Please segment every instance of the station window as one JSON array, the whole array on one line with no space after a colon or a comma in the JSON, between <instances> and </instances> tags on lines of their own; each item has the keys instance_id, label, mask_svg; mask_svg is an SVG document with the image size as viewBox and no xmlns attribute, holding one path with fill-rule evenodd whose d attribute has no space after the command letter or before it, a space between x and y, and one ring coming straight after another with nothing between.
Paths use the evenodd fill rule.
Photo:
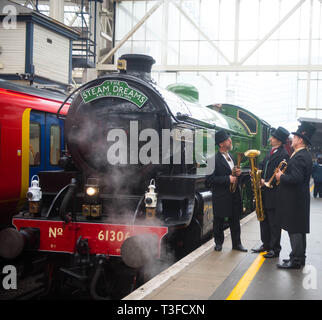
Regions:
<instances>
[{"instance_id":1,"label":"station window","mask_svg":"<svg viewBox=\"0 0 322 320\"><path fill-rule=\"evenodd\" d=\"M29 152L29 165L32 166L39 166L40 164L40 124L31 122L30 125L30 133Z\"/></svg>"},{"instance_id":2,"label":"station window","mask_svg":"<svg viewBox=\"0 0 322 320\"><path fill-rule=\"evenodd\" d=\"M58 164L60 157L60 151L61 147L60 142L60 127L57 125L52 125L50 129L50 164L53 165L58 165Z\"/></svg>"},{"instance_id":3,"label":"station window","mask_svg":"<svg viewBox=\"0 0 322 320\"><path fill-rule=\"evenodd\" d=\"M257 120L247 113L241 110L238 110L238 120L241 121L246 128L250 134L256 134L257 132Z\"/></svg>"}]
</instances>

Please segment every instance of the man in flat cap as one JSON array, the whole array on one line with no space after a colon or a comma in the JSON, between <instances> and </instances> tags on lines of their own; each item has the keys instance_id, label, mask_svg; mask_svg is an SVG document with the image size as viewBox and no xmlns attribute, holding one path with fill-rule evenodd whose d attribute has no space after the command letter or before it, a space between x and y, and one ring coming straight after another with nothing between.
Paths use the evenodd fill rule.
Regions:
<instances>
[{"instance_id":1,"label":"man in flat cap","mask_svg":"<svg viewBox=\"0 0 322 320\"><path fill-rule=\"evenodd\" d=\"M282 264L277 264L277 268L290 269L298 269L305 265L306 241L306 233L309 233L310 229L309 223L310 219L310 193L309 186L313 163L311 155L306 147L311 144L311 139L315 131L315 127L309 123L304 122L298 128L296 132L292 132L294 136L292 142L292 146L294 151L289 160L287 169L283 174L280 170L276 175L276 180L280 182L278 193L278 205L275 211L280 218L281 229L288 231L292 251L291 252L288 259L284 259Z\"/></svg>"},{"instance_id":2,"label":"man in flat cap","mask_svg":"<svg viewBox=\"0 0 322 320\"><path fill-rule=\"evenodd\" d=\"M281 250L280 240L281 238L281 226L280 228L278 217L276 216L277 196L276 179L272 181L271 188L265 186L264 182L268 182L273 175L275 170L283 160L288 161L289 159L289 155L284 146L289 136L289 131L282 127L279 127L271 131L269 142L272 148L268 153L261 164L262 174L262 178L261 180L263 205L265 218L260 223L260 230L262 245L256 249L252 249L253 252L259 252L268 251L264 256L266 258L271 258L278 257Z\"/></svg>"},{"instance_id":3,"label":"man in flat cap","mask_svg":"<svg viewBox=\"0 0 322 320\"><path fill-rule=\"evenodd\" d=\"M231 231L232 247L233 249L245 252L248 251L241 245L240 232L240 216L242 212L242 205L240 192L238 187L234 193L230 193L230 184L236 182L237 177L241 175L241 169L236 169L236 176L232 176L232 170L234 166L234 162L231 155L229 153L232 149L232 141L229 134L224 130L219 130L215 135L215 143L219 146L219 150L216 154L215 159L215 169L213 173L207 177L206 182L207 186L211 188L213 195L212 201L213 201L214 218L213 223L214 238L215 244L215 251L221 251L224 240L224 233L223 226L225 217L228 217L229 226Z\"/></svg>"}]
</instances>

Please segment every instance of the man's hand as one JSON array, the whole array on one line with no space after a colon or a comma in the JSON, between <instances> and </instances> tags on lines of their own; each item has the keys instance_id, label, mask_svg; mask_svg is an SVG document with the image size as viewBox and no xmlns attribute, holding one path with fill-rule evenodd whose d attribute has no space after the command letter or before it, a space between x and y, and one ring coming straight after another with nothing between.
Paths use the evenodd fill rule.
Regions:
<instances>
[{"instance_id":1,"label":"man's hand","mask_svg":"<svg viewBox=\"0 0 322 320\"><path fill-rule=\"evenodd\" d=\"M280 170L279 169L275 177L276 179L276 181L280 181L280 178L282 174L283 176L283 172Z\"/></svg>"},{"instance_id":2,"label":"man's hand","mask_svg":"<svg viewBox=\"0 0 322 320\"><path fill-rule=\"evenodd\" d=\"M230 175L229 178L230 179L230 183L235 183L237 179L235 176Z\"/></svg>"},{"instance_id":3,"label":"man's hand","mask_svg":"<svg viewBox=\"0 0 322 320\"><path fill-rule=\"evenodd\" d=\"M235 173L235 175L239 177L240 176L242 172L240 168L236 168Z\"/></svg>"}]
</instances>

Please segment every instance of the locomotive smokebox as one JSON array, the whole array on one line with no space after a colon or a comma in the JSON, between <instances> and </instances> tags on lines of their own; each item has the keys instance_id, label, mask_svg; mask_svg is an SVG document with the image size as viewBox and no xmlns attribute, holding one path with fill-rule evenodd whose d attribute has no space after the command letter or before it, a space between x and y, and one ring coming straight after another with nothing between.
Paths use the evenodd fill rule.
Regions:
<instances>
[{"instance_id":1,"label":"locomotive smokebox","mask_svg":"<svg viewBox=\"0 0 322 320\"><path fill-rule=\"evenodd\" d=\"M162 130L171 128L173 119L163 98L150 79L152 66L155 61L151 56L136 54L121 55L119 62L123 60L123 65L119 63L120 74L112 73L89 83L73 100L68 111L65 123L65 133L68 149L75 165L86 177L99 178L102 183L101 191L105 193L116 194L123 192L138 194L144 193L148 182L159 172L165 172L169 167L162 165Z\"/></svg>"},{"instance_id":2,"label":"locomotive smokebox","mask_svg":"<svg viewBox=\"0 0 322 320\"><path fill-rule=\"evenodd\" d=\"M146 78L150 80L151 78L151 72L152 66L155 62L155 61L151 56L140 54L124 54L119 58L118 65L118 69L122 72L126 72L126 74L128 74Z\"/></svg>"},{"instance_id":3,"label":"locomotive smokebox","mask_svg":"<svg viewBox=\"0 0 322 320\"><path fill-rule=\"evenodd\" d=\"M158 254L158 238L156 235L148 234L141 234L129 238L125 240L121 248L121 254L123 262L130 267L135 268L139 268L147 264L157 258Z\"/></svg>"}]
</instances>

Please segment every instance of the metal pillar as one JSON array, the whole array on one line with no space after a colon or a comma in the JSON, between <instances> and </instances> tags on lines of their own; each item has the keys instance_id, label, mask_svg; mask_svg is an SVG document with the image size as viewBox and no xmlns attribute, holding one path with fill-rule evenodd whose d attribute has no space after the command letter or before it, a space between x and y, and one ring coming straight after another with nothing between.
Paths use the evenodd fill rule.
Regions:
<instances>
[{"instance_id":1,"label":"metal pillar","mask_svg":"<svg viewBox=\"0 0 322 320\"><path fill-rule=\"evenodd\" d=\"M62 23L64 23L64 0L50 0L50 11L49 13L51 18L52 18Z\"/></svg>"},{"instance_id":2,"label":"metal pillar","mask_svg":"<svg viewBox=\"0 0 322 320\"><path fill-rule=\"evenodd\" d=\"M144 16L133 28L133 29L128 32L123 38L110 52L103 56L99 62L100 63L104 63L115 54L116 51L130 38L141 26L163 3L164 0L159 0Z\"/></svg>"}]
</instances>

